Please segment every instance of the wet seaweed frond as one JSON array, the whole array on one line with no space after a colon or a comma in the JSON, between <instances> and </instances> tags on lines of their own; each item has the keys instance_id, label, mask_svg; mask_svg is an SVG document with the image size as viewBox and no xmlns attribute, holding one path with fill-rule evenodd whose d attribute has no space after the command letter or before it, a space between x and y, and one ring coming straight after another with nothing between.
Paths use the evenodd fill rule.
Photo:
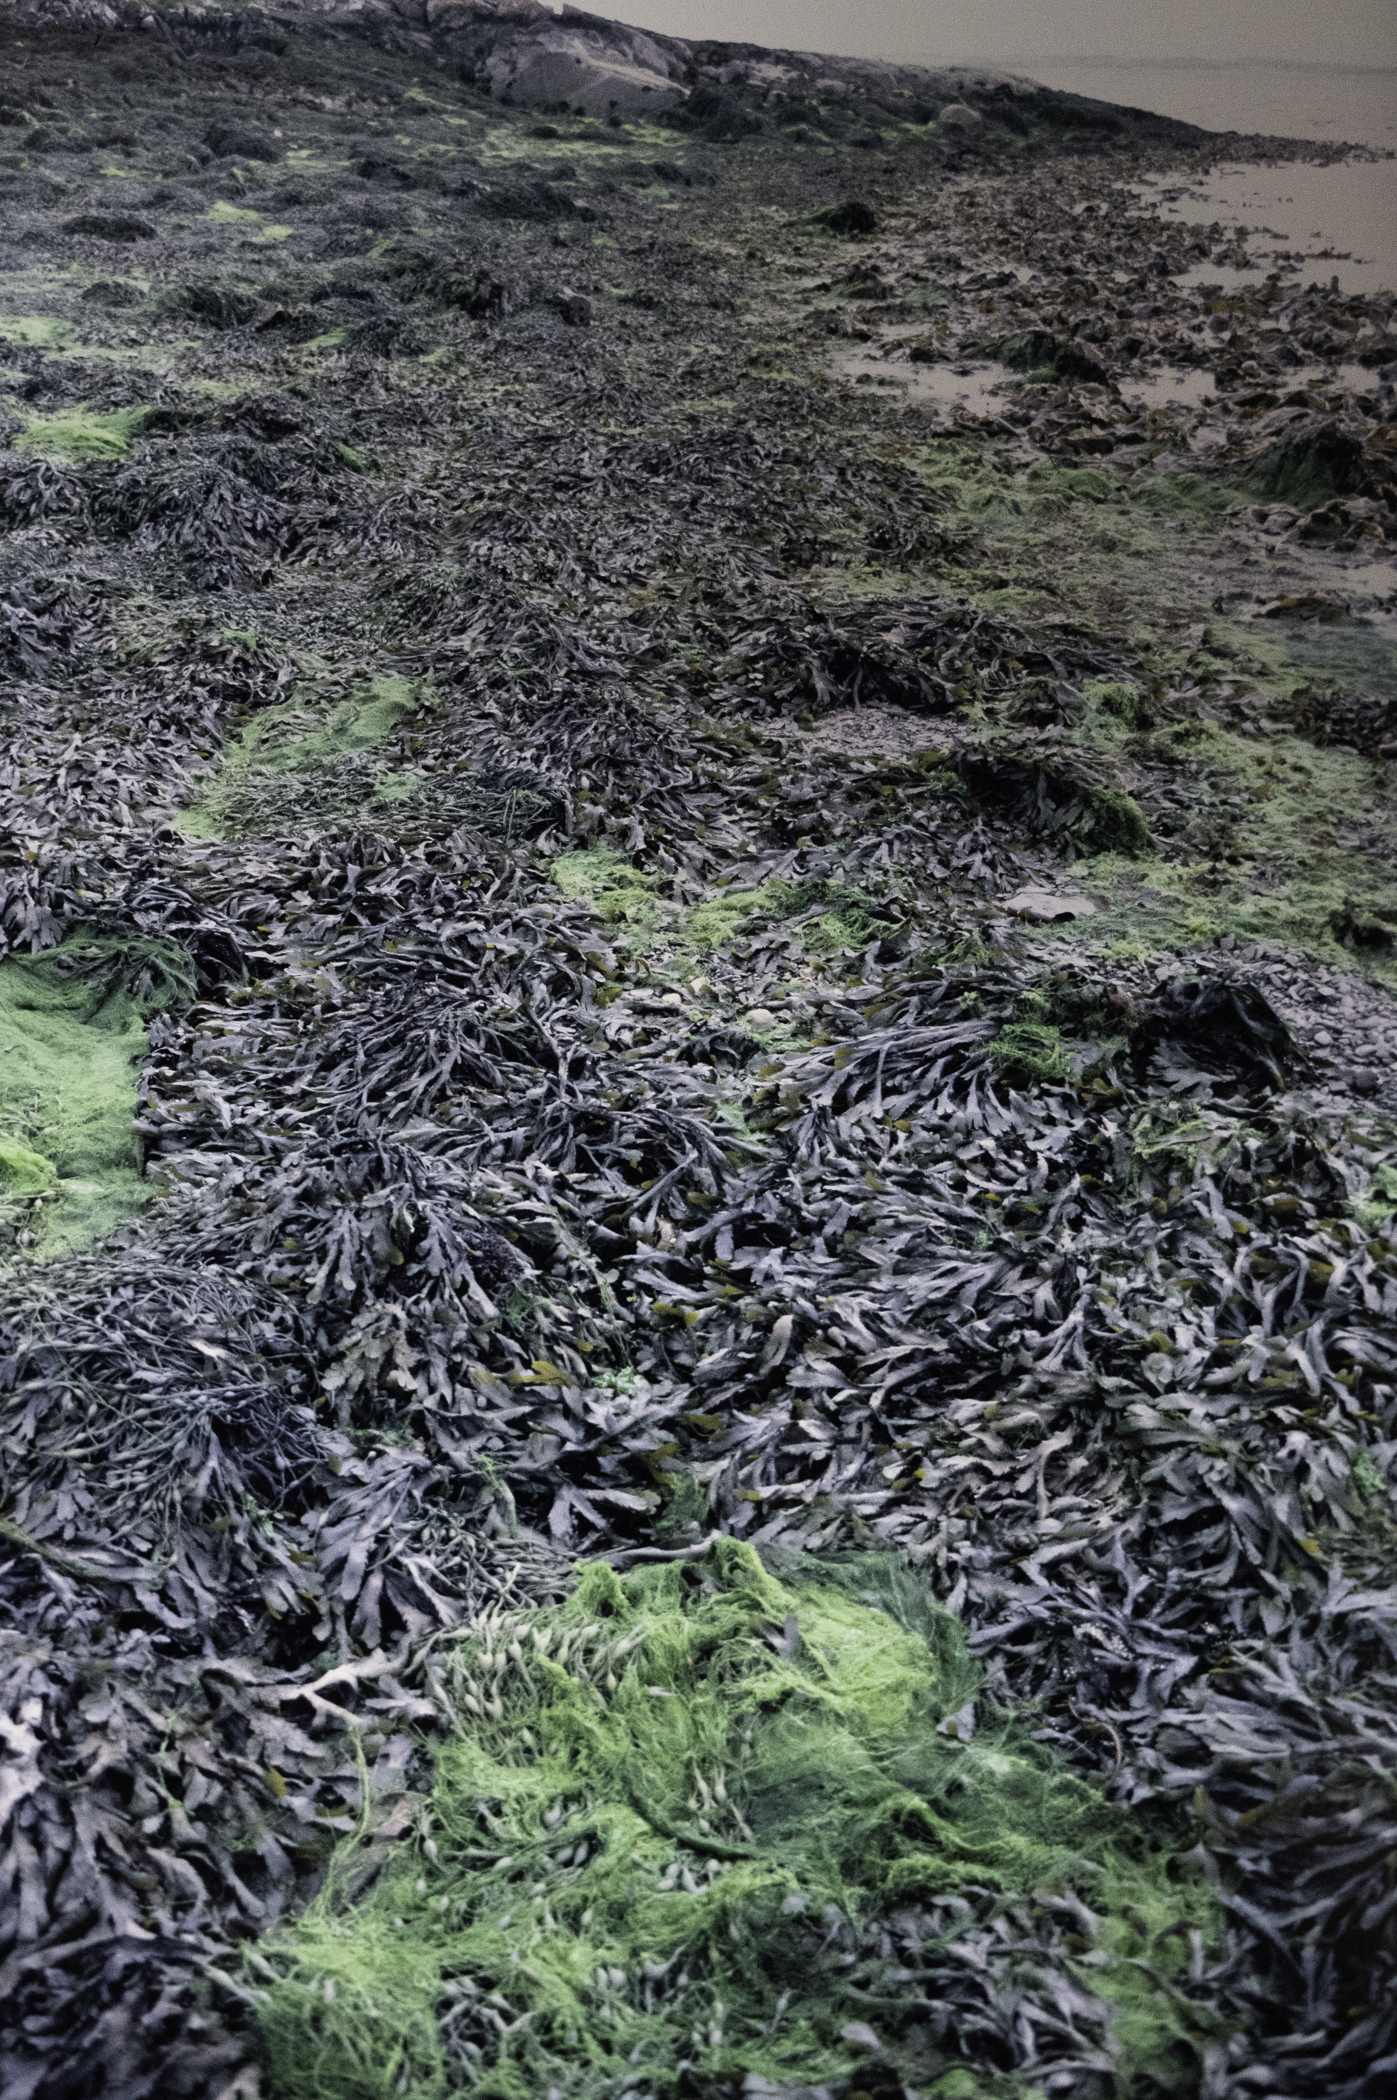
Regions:
<instances>
[{"instance_id":1,"label":"wet seaweed frond","mask_svg":"<svg viewBox=\"0 0 1397 2100\"><path fill-rule=\"evenodd\" d=\"M177 9L79 34L62 4L5 46L32 109L1 177L9 255L0 554L0 2086L34 2100L200 2100L307 2092L776 2095L1369 2100L1396 2043L1390 1715L1397 1409L1390 649L1371 579L1394 516L1383 305L1276 281L1215 311L1203 231L1120 193L1143 151L1192 178L1220 148L1156 121L981 78L780 56L791 77L591 21L587 52L668 53L642 114L535 107L488 66L565 18L313 23ZM991 363L985 409L942 410L945 364ZM1206 406L1148 403L1184 345ZM1116 280L1109 301L1079 269L1085 224ZM1299 359L1338 406L1294 403ZM1272 549L1297 590L1262 603Z\"/></svg>"}]
</instances>

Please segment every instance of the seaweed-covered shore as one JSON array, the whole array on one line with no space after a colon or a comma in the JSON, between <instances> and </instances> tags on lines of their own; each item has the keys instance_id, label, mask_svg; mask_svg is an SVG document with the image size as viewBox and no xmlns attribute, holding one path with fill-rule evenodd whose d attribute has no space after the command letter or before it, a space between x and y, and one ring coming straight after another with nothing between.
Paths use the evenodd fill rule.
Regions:
<instances>
[{"instance_id":1,"label":"seaweed-covered shore","mask_svg":"<svg viewBox=\"0 0 1397 2100\"><path fill-rule=\"evenodd\" d=\"M1300 268L1228 290L1237 237L1155 216L1139 179L1319 149L1208 134L1009 80L651 38L570 10L433 0L224 10L26 0L6 10L0 138L0 931L0 2086L9 2100L425 2095L1380 2100L1397 2070L1397 1008L1394 300L1305 284Z\"/></svg>"}]
</instances>

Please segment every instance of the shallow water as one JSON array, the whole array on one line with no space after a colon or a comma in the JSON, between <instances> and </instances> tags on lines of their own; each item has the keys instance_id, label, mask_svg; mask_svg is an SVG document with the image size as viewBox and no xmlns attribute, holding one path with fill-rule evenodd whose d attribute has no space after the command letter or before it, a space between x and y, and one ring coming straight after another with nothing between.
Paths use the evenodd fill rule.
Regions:
<instances>
[{"instance_id":1,"label":"shallow water","mask_svg":"<svg viewBox=\"0 0 1397 2100\"><path fill-rule=\"evenodd\" d=\"M1381 156L1397 152L1397 66L1324 65L1183 60L1165 64L1020 52L972 61L1018 73L1048 87L1164 114L1213 130L1365 146ZM1206 188L1196 184L1174 214L1193 223L1269 225L1278 237L1253 243L1253 252L1271 251L1256 278L1202 272L1188 282L1250 283L1275 267L1274 250L1287 249L1300 266L1291 283L1327 282L1337 274L1343 292L1397 287L1397 159L1341 162L1330 168L1302 164L1276 168L1242 167L1216 171Z\"/></svg>"},{"instance_id":2,"label":"shallow water","mask_svg":"<svg viewBox=\"0 0 1397 2100\"><path fill-rule=\"evenodd\" d=\"M992 62L1056 89L1157 112L1212 130L1362 144L1381 150L1397 147L1397 66L1287 64L1262 61L1212 62L1190 59L1166 63L1019 53Z\"/></svg>"},{"instance_id":3,"label":"shallow water","mask_svg":"<svg viewBox=\"0 0 1397 2100\"><path fill-rule=\"evenodd\" d=\"M976 418L996 416L1004 405L1003 390L1012 377L999 363L919 365L894 352L891 356L865 348L847 351L836 359L836 368L842 377L857 384L861 379L878 386L897 386L911 399L953 414L959 411Z\"/></svg>"},{"instance_id":4,"label":"shallow water","mask_svg":"<svg viewBox=\"0 0 1397 2100\"><path fill-rule=\"evenodd\" d=\"M967 418L994 418L1002 412L1008 396L1022 381L996 362L913 365L893 348L887 355L862 347L844 352L836 360L836 369L845 380L901 389L909 399ZM1220 397L1212 370L1169 366L1119 380L1119 393L1124 402L1143 408L1203 408L1215 405ZM1359 364L1347 364L1335 367L1307 366L1271 376L1267 383L1284 394L1311 387L1327 396L1339 391L1372 392L1376 375Z\"/></svg>"},{"instance_id":5,"label":"shallow water","mask_svg":"<svg viewBox=\"0 0 1397 2100\"><path fill-rule=\"evenodd\" d=\"M1397 288L1397 160L1376 162L1345 162L1326 167L1304 164L1266 167L1226 164L1184 186L1167 177L1146 178L1138 193L1142 202L1165 219L1196 225L1220 224L1227 229L1247 229L1247 250L1255 267L1242 271L1229 264L1201 263L1182 280L1190 284L1256 285L1276 269L1296 284L1327 283L1336 278L1341 293L1370 293Z\"/></svg>"},{"instance_id":6,"label":"shallow water","mask_svg":"<svg viewBox=\"0 0 1397 2100\"><path fill-rule=\"evenodd\" d=\"M1213 372L1207 370L1168 368L1134 379L1121 380L1120 388L1122 398L1131 403L1156 408L1171 406L1197 407L1213 401L1216 394Z\"/></svg>"}]
</instances>

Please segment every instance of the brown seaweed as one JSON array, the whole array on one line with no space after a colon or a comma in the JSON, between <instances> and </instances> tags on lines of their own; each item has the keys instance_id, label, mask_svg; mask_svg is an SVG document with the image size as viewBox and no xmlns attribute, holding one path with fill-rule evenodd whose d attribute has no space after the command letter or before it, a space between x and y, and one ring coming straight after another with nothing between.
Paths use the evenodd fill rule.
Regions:
<instances>
[{"instance_id":1,"label":"brown seaweed","mask_svg":"<svg viewBox=\"0 0 1397 2100\"><path fill-rule=\"evenodd\" d=\"M1245 799L1207 744L1225 719L1375 746L1386 700L1308 687L1250 706L1245 678L1163 662L1128 631L1024 610L983 565L1010 502L1120 503L1134 425L1085 395L1183 327L1168 278L1192 235L1134 213L1117 230L1129 298L1160 311L1087 348L1045 321L1064 280L1000 282L1005 253L1057 256L1068 207L1049 168L1090 190L1113 154L1206 148L1051 96L973 91L985 131L937 127L925 82L775 103L702 45L672 118L684 166L611 126L484 96L484 43L436 69L397 17L338 39L253 13L159 10L110 30L42 27L42 64L97 91L111 49L132 75L131 155L180 154L180 189L293 223L214 267L194 208L118 216L81 155L63 161L66 203L15 184L18 239L109 269L113 240L159 256L167 301L88 303L92 325L183 341L178 381L102 359L16 350L14 450L1 455L0 923L8 956L72 955L70 991L129 1002L147 1032L132 1131L146 1208L92 1248L38 1260L62 1207L8 1182L0 1196L0 1710L2 2084L23 2097L250 2094L254 2044L237 1952L304 1907L349 1828L377 1853L413 1841L442 1721L423 1658L490 1608L562 1597L583 1558L693 1557L719 1532L789 1568L874 1549L913 1568L960 1619L1000 1706L1113 1802L1187 1832L1228 1924L1172 1985L1190 2036L1186 2091L1372 2100L1393 2065L1393 1465L1397 1447L1397 1175L1387 1070L1346 1090L1359 1018L1387 1042L1386 916L1345 889L1329 950L1213 929L1114 945L1016 919L1012 892L1138 859L1140 882L1225 863ZM854 1918L829 1931L850 1983L891 2020L930 2017L964 2063L1093 2100L1115 2075L1111 2040L1024 2042L1091 1932L1051 1889L1003 1910L982 1890L926 1906L896 1950ZM901 208L867 151L873 126L938 242L943 345L1032 367L1008 415L976 435L1004 504L969 510L912 414L827 377L830 335L924 294L903 254L849 268ZM1278 436L1263 411L1227 474L1390 510L1390 448L1364 435ZM413 700L346 754L227 776L289 706L321 724L389 678ZM66 413L106 418L109 453L33 451ZM804 287L778 321L762 227ZM301 176L282 164L294 138L348 172ZM951 198L987 283L948 249ZM630 166L579 174L594 133ZM900 2090L875 2059L848 2091ZM983 1959L953 1952L972 1912Z\"/></svg>"}]
</instances>

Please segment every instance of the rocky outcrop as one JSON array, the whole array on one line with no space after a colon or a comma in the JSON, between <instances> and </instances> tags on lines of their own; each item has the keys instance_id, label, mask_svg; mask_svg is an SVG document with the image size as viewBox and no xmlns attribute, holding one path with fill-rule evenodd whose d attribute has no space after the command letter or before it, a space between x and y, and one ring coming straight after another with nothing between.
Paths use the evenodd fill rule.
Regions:
<instances>
[{"instance_id":1,"label":"rocky outcrop","mask_svg":"<svg viewBox=\"0 0 1397 2100\"><path fill-rule=\"evenodd\" d=\"M7 25L54 29L78 25L186 39L221 35L236 41L331 29L401 46L414 43L447 56L494 97L519 104L579 110L590 117L639 118L678 108L696 88L721 89L755 111L769 104L772 115L803 93L860 100L882 94L925 98L927 118L943 102L962 106L965 95L1033 93L1030 84L961 69L929 69L811 53L771 52L756 46L712 45L652 34L575 8L531 0L227 0L219 6L196 0L10 0Z\"/></svg>"},{"instance_id":2,"label":"rocky outcrop","mask_svg":"<svg viewBox=\"0 0 1397 2100\"><path fill-rule=\"evenodd\" d=\"M680 52L641 31L564 8L556 15L551 8L484 9L474 0L426 0L425 12L434 36L448 40L477 78L499 98L541 106L564 105L593 117L643 117L684 101L689 68Z\"/></svg>"},{"instance_id":3,"label":"rocky outcrop","mask_svg":"<svg viewBox=\"0 0 1397 2100\"><path fill-rule=\"evenodd\" d=\"M169 37L188 46L212 38L237 44L321 33L362 37L381 46L435 53L497 100L624 121L661 115L716 141L799 125L807 98L823 107L825 135L839 136L840 124L904 121L936 125L958 154L970 151L988 127L1022 134L1039 127L1070 136L1077 150L1094 150L1101 140L1132 137L1155 144L1197 141L1205 135L1173 120L1040 88L1030 80L980 69L918 66L662 36L549 0L208 0L2 0L5 28L60 31L72 27Z\"/></svg>"}]
</instances>

